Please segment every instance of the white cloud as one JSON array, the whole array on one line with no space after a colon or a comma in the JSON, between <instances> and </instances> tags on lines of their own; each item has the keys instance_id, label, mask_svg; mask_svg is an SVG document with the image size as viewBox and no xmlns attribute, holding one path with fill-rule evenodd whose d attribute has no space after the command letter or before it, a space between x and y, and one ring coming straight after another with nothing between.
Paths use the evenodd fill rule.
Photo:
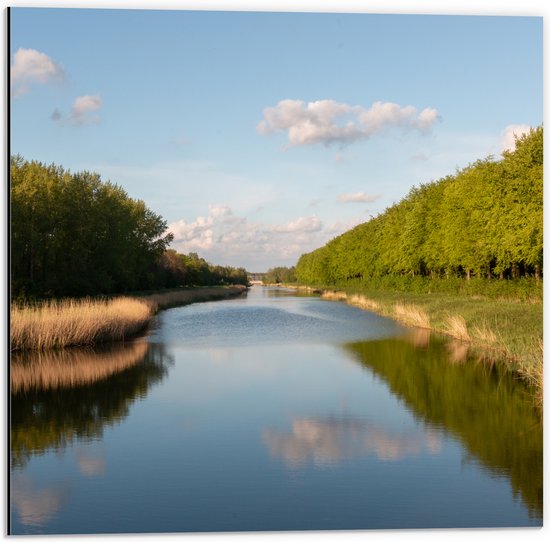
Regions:
<instances>
[{"instance_id":1,"label":"white cloud","mask_svg":"<svg viewBox=\"0 0 550 542\"><path fill-rule=\"evenodd\" d=\"M234 215L231 208L226 205L210 205L207 216L200 216L191 221L179 220L169 225L169 229L174 235L173 248L183 253L196 252L207 260L215 264L243 266L251 270L265 268L265 261L276 262L272 265L293 265L300 255L324 244L328 239L328 232L324 231L322 221L316 216L302 217L280 224L267 224L259 222L251 222L247 218Z\"/></svg>"},{"instance_id":2,"label":"white cloud","mask_svg":"<svg viewBox=\"0 0 550 542\"><path fill-rule=\"evenodd\" d=\"M284 99L275 106L264 109L264 117L257 127L257 131L263 135L279 132L288 132L288 146L322 144L326 145L335 144L345 145L359 140L366 139L391 127L399 127L403 129L413 129L423 133L427 133L438 118L438 112L432 108L427 108L419 112L415 107L409 106L403 107L393 103L375 102L369 109L337 102L333 100L322 100L306 103L300 100Z\"/></svg>"},{"instance_id":3,"label":"white cloud","mask_svg":"<svg viewBox=\"0 0 550 542\"><path fill-rule=\"evenodd\" d=\"M206 217L199 216L192 222L187 222L183 219L169 226L170 231L174 234L174 241L181 247L185 248L184 252L204 251L212 248L214 232L213 229L216 214L210 214Z\"/></svg>"},{"instance_id":4,"label":"white cloud","mask_svg":"<svg viewBox=\"0 0 550 542\"><path fill-rule=\"evenodd\" d=\"M94 124L99 122L99 115L96 113L102 108L102 100L100 94L88 95L78 97L75 99L71 108L70 119L73 124Z\"/></svg>"},{"instance_id":5,"label":"white cloud","mask_svg":"<svg viewBox=\"0 0 550 542\"><path fill-rule=\"evenodd\" d=\"M280 233L314 232L320 231L322 228L322 224L319 218L315 216L309 217L301 217L295 220L282 225L274 226L273 231Z\"/></svg>"},{"instance_id":6,"label":"white cloud","mask_svg":"<svg viewBox=\"0 0 550 542\"><path fill-rule=\"evenodd\" d=\"M337 200L346 203L352 203L356 202L360 203L369 202L373 202L380 198L380 195L369 195L364 192L357 192L359 193L347 194L338 195Z\"/></svg>"},{"instance_id":7,"label":"white cloud","mask_svg":"<svg viewBox=\"0 0 550 542\"><path fill-rule=\"evenodd\" d=\"M500 142L501 146L501 151L515 151L515 136L520 137L524 134L529 132L531 126L523 124L521 125L513 124L506 127L501 134L501 138Z\"/></svg>"},{"instance_id":8,"label":"white cloud","mask_svg":"<svg viewBox=\"0 0 550 542\"><path fill-rule=\"evenodd\" d=\"M233 214L231 208L227 205L213 205L209 207L209 215L216 218L217 217L227 217L232 215Z\"/></svg>"},{"instance_id":9,"label":"white cloud","mask_svg":"<svg viewBox=\"0 0 550 542\"><path fill-rule=\"evenodd\" d=\"M58 64L45 54L33 49L19 48L14 55L14 60L11 66L10 71L12 91L13 96L17 97L25 93L30 91L31 86L36 83L44 84L54 80L61 81L65 78L63 70Z\"/></svg>"}]
</instances>

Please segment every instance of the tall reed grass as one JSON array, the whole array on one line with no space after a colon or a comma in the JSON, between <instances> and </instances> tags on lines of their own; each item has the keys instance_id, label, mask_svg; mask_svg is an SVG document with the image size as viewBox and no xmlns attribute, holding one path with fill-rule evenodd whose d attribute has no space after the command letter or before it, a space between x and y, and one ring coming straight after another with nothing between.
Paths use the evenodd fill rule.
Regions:
<instances>
[{"instance_id":1,"label":"tall reed grass","mask_svg":"<svg viewBox=\"0 0 550 542\"><path fill-rule=\"evenodd\" d=\"M422 328L431 328L430 316L420 307L412 304L395 303L393 313L394 317L405 324Z\"/></svg>"},{"instance_id":2,"label":"tall reed grass","mask_svg":"<svg viewBox=\"0 0 550 542\"><path fill-rule=\"evenodd\" d=\"M118 341L136 335L146 327L154 313L154 305L150 302L127 297L108 300L94 300L90 299L53 301L42 304L21 306L12 305L10 312L10 347L12 351L21 350L41 350L71 346L89 346L106 342Z\"/></svg>"},{"instance_id":3,"label":"tall reed grass","mask_svg":"<svg viewBox=\"0 0 550 542\"><path fill-rule=\"evenodd\" d=\"M532 363L522 363L519 370L520 376L536 389L536 398L537 404L542 410L544 393L543 388L543 379L544 375L543 358L544 353L543 340L539 338L532 346Z\"/></svg>"},{"instance_id":4,"label":"tall reed grass","mask_svg":"<svg viewBox=\"0 0 550 542\"><path fill-rule=\"evenodd\" d=\"M460 315L450 315L446 318L445 325L445 332L449 335L463 341L471 341L472 339L468 330L468 327L464 317Z\"/></svg>"}]
</instances>

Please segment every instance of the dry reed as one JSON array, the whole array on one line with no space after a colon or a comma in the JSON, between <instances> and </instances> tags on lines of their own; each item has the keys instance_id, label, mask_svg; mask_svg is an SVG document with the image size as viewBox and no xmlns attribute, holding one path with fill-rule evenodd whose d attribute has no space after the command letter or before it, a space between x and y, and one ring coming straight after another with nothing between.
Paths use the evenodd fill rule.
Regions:
<instances>
[{"instance_id":1,"label":"dry reed","mask_svg":"<svg viewBox=\"0 0 550 542\"><path fill-rule=\"evenodd\" d=\"M543 401L543 375L544 371L543 362L543 340L538 338L537 344L532 347L532 363L522 363L519 370L520 376L529 384L535 388L535 397L537 405L542 411Z\"/></svg>"},{"instance_id":2,"label":"dry reed","mask_svg":"<svg viewBox=\"0 0 550 542\"><path fill-rule=\"evenodd\" d=\"M246 291L246 287L241 285L235 285L223 287L207 287L184 290L178 290L147 295L141 298L139 298L151 304L154 310L162 309L191 303L199 301L204 301L221 299L238 295Z\"/></svg>"},{"instance_id":3,"label":"dry reed","mask_svg":"<svg viewBox=\"0 0 550 542\"><path fill-rule=\"evenodd\" d=\"M10 317L10 336L11 350L40 350L73 346L86 346L105 342L121 340L137 334L147 326L154 312L153 304L133 298L123 297L110 300L72 300L54 301L35 306L11 306Z\"/></svg>"},{"instance_id":4,"label":"dry reed","mask_svg":"<svg viewBox=\"0 0 550 542\"><path fill-rule=\"evenodd\" d=\"M445 324L445 332L450 335L458 339L465 341L471 341L471 337L468 331L467 325L465 320L462 316L458 315L452 315L447 317Z\"/></svg>"},{"instance_id":5,"label":"dry reed","mask_svg":"<svg viewBox=\"0 0 550 542\"><path fill-rule=\"evenodd\" d=\"M347 299L347 295L345 292L337 291L323 291L321 295L321 298L333 301L346 301Z\"/></svg>"},{"instance_id":6,"label":"dry reed","mask_svg":"<svg viewBox=\"0 0 550 542\"><path fill-rule=\"evenodd\" d=\"M355 294L350 297L348 302L352 305L366 310L373 311L379 311L380 307L379 303L366 297L362 295Z\"/></svg>"},{"instance_id":7,"label":"dry reed","mask_svg":"<svg viewBox=\"0 0 550 542\"><path fill-rule=\"evenodd\" d=\"M144 341L124 345L117 345L106 350L101 350L82 348L28 352L13 352L10 367L10 373L11 393L17 393L33 389L54 389L87 385L105 379L134 365L142 360L146 354L150 345Z\"/></svg>"},{"instance_id":8,"label":"dry reed","mask_svg":"<svg viewBox=\"0 0 550 542\"><path fill-rule=\"evenodd\" d=\"M412 304L406 304L396 303L394 306L394 316L400 321L408 325L424 328L431 328L431 324L429 316L422 308Z\"/></svg>"},{"instance_id":9,"label":"dry reed","mask_svg":"<svg viewBox=\"0 0 550 542\"><path fill-rule=\"evenodd\" d=\"M493 330L484 322L483 324L474 326L472 333L475 338L479 340L482 344L491 346L497 344L497 336Z\"/></svg>"}]
</instances>

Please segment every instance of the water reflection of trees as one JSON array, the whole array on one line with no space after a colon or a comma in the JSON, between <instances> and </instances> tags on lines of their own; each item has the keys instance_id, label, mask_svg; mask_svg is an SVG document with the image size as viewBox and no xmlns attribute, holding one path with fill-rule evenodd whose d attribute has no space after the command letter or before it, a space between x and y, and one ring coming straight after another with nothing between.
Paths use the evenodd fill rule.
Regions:
<instances>
[{"instance_id":1,"label":"water reflection of trees","mask_svg":"<svg viewBox=\"0 0 550 542\"><path fill-rule=\"evenodd\" d=\"M500 364L486 363L470 358L463 363L456 364L456 354L443 339L433 336L420 348L411 341L385 340L349 344L345 347L356 355L358 360L386 382L393 393L404 401L415 414L428 423L443 427L462 441L470 454L492 473L509 478L514 493L521 496L533 517L542 517L543 497L543 457L542 422L533 401L532 393Z\"/></svg>"},{"instance_id":2,"label":"water reflection of trees","mask_svg":"<svg viewBox=\"0 0 550 542\"><path fill-rule=\"evenodd\" d=\"M101 437L105 428L116 424L127 416L132 403L146 395L151 386L163 379L172 360L166 354L162 345L138 343L128 346L124 354L119 347L111 350L102 349L98 356L98 370L93 371L93 357L89 350L81 351L81 359L72 351L65 351L67 359L53 355L48 359L52 362L49 368L45 356L13 360L11 369L17 376L14 383L11 398L11 461L13 467L22 467L32 455L44 453L52 449L60 449L76 440L87 440ZM60 377L64 364L69 376ZM34 369L37 377L30 376ZM78 367L83 370L78 377Z\"/></svg>"},{"instance_id":3,"label":"water reflection of trees","mask_svg":"<svg viewBox=\"0 0 550 542\"><path fill-rule=\"evenodd\" d=\"M270 298L276 297L277 298L284 298L307 297L318 297L318 295L314 295L313 293L303 290L293 288L281 287L262 287L262 296Z\"/></svg>"}]
</instances>

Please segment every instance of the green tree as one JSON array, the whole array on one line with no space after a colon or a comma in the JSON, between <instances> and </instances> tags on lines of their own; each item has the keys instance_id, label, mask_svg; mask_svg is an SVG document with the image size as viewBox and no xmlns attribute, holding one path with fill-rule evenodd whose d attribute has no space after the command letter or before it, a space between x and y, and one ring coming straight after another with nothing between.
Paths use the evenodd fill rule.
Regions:
<instances>
[{"instance_id":1,"label":"green tree","mask_svg":"<svg viewBox=\"0 0 550 542\"><path fill-rule=\"evenodd\" d=\"M80 295L128 291L155 281L149 269L163 253L173 236L166 232L166 221L147 208L143 202L131 199L123 189L111 183L103 183L97 174L86 172L72 174L55 165L47 166L35 161L29 162L16 155L10 162L11 248L11 286L13 296Z\"/></svg>"},{"instance_id":2,"label":"green tree","mask_svg":"<svg viewBox=\"0 0 550 542\"><path fill-rule=\"evenodd\" d=\"M462 276L468 278L474 275L482 277L534 275L540 280L543 269L543 128L539 127L517 139L515 150L504 152L501 160L488 157L437 181L414 187L404 199L388 208L381 214L330 241L324 246L300 257L296 266L296 276L300 282L318 285L329 285L342 281L390 276Z\"/></svg>"}]
</instances>

